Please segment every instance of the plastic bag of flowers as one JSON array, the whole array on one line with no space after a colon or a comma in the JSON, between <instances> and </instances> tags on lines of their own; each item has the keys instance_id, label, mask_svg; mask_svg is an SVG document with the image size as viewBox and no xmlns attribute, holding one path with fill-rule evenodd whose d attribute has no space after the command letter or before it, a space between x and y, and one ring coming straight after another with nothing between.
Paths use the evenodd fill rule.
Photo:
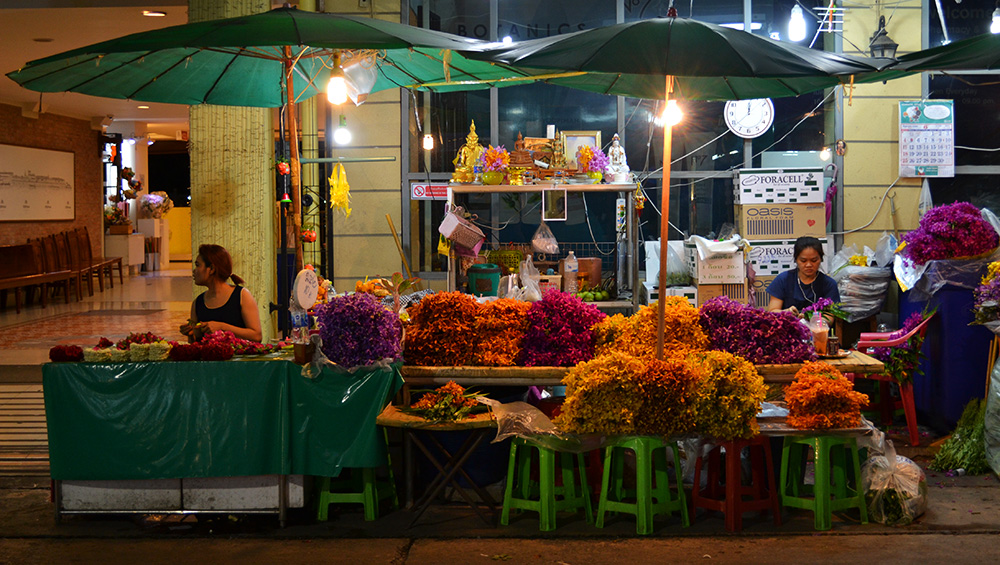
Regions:
<instances>
[{"instance_id":1,"label":"plastic bag of flowers","mask_svg":"<svg viewBox=\"0 0 1000 565\"><path fill-rule=\"evenodd\" d=\"M447 422L460 420L472 414L485 412L488 407L477 400L485 394L468 391L454 381L448 381L445 385L434 390L416 390L411 392L422 394L419 399L410 406L397 408L401 412L421 417L431 422Z\"/></svg>"},{"instance_id":2,"label":"plastic bag of flowers","mask_svg":"<svg viewBox=\"0 0 1000 565\"><path fill-rule=\"evenodd\" d=\"M472 360L474 324L481 305L471 296L458 292L430 294L408 309L410 319L405 328L406 333L403 345L403 356L407 364L426 366L457 366L470 364Z\"/></svg>"},{"instance_id":3,"label":"plastic bag of flowers","mask_svg":"<svg viewBox=\"0 0 1000 565\"><path fill-rule=\"evenodd\" d=\"M861 407L867 405L869 399L866 395L853 390L853 384L844 377L840 371L825 362L811 362L804 365L796 374L792 384L786 388L785 397L788 406L789 414L786 421L790 426L801 429L853 428L861 424Z\"/></svg>"},{"instance_id":4,"label":"plastic bag of flowers","mask_svg":"<svg viewBox=\"0 0 1000 565\"><path fill-rule=\"evenodd\" d=\"M355 293L348 295L332 297L327 303L316 306L315 311L322 341L321 350L329 360L345 368L364 366L387 360L396 361L400 358L401 323L398 317L391 311L382 306L376 298L366 293Z\"/></svg>"},{"instance_id":5,"label":"plastic bag of flowers","mask_svg":"<svg viewBox=\"0 0 1000 565\"><path fill-rule=\"evenodd\" d=\"M870 518L877 522L888 525L907 525L926 511L928 488L924 471L910 459L897 455L891 441L886 441L886 454L872 456L866 461L861 470L862 486L864 490Z\"/></svg>"},{"instance_id":6,"label":"plastic bag of flowers","mask_svg":"<svg viewBox=\"0 0 1000 565\"><path fill-rule=\"evenodd\" d=\"M523 366L573 366L580 362L590 360L594 355L594 335L590 329L593 325L605 319L606 315L593 305L588 304L571 294L552 289L545 292L541 300L532 304L527 316L527 328L523 342L522 361Z\"/></svg>"},{"instance_id":7,"label":"plastic bag of flowers","mask_svg":"<svg viewBox=\"0 0 1000 565\"><path fill-rule=\"evenodd\" d=\"M697 432L707 437L722 440L753 437L759 433L756 417L766 396L766 385L753 364L738 356L722 351L689 352L685 360L698 376L698 387L692 400L694 407Z\"/></svg>"},{"instance_id":8,"label":"plastic bag of flowers","mask_svg":"<svg viewBox=\"0 0 1000 565\"><path fill-rule=\"evenodd\" d=\"M700 323L708 337L710 349L725 351L744 358L755 364L792 364L815 359L815 350L811 343L810 331L795 315L788 312L768 312L744 305L723 295L707 301L700 309Z\"/></svg>"},{"instance_id":9,"label":"plastic bag of flowers","mask_svg":"<svg viewBox=\"0 0 1000 565\"><path fill-rule=\"evenodd\" d=\"M596 342L595 351L597 355L610 351L621 351L636 356L655 355L658 319L657 303L641 308L636 314L627 318L617 315L606 318L592 328ZM704 350L708 347L708 339L700 324L699 310L688 303L684 297L664 297L664 349L673 353Z\"/></svg>"},{"instance_id":10,"label":"plastic bag of flowers","mask_svg":"<svg viewBox=\"0 0 1000 565\"><path fill-rule=\"evenodd\" d=\"M518 300L502 298L482 305L475 319L474 326L475 347L472 352L473 364L479 366L514 366L521 354L523 337L527 328L527 313L532 305Z\"/></svg>"}]
</instances>

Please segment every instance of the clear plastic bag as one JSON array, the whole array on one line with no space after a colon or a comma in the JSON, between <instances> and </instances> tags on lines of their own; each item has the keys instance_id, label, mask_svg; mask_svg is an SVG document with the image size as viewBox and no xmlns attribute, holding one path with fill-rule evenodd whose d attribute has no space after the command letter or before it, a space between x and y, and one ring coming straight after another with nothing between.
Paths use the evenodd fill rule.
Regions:
<instances>
[{"instance_id":1,"label":"clear plastic bag","mask_svg":"<svg viewBox=\"0 0 1000 565\"><path fill-rule=\"evenodd\" d=\"M599 435L562 434L547 416L537 408L524 402L503 403L481 396L478 401L489 406L497 422L497 435L493 443L500 442L511 437L519 437L548 448L563 452L584 453L601 447L606 437Z\"/></svg>"},{"instance_id":2,"label":"clear plastic bag","mask_svg":"<svg viewBox=\"0 0 1000 565\"><path fill-rule=\"evenodd\" d=\"M877 314L881 309L887 295L892 272L888 267L851 265L850 260L853 256L862 255L868 259L869 265L877 265L880 258L887 261L892 255L891 243L893 238L884 232L875 252L866 246L860 253L855 245L845 246L831 259L832 277L837 281L841 302L841 309L848 314L847 322L853 322Z\"/></svg>"},{"instance_id":3,"label":"clear plastic bag","mask_svg":"<svg viewBox=\"0 0 1000 565\"><path fill-rule=\"evenodd\" d=\"M532 238L532 246L535 251L546 254L559 254L559 249L558 243L553 233L546 223L542 221Z\"/></svg>"},{"instance_id":4,"label":"clear plastic bag","mask_svg":"<svg viewBox=\"0 0 1000 565\"><path fill-rule=\"evenodd\" d=\"M667 245L667 268L665 282L665 286L682 286L690 284L690 275L688 267L686 263L683 259L675 250L672 246Z\"/></svg>"},{"instance_id":5,"label":"clear plastic bag","mask_svg":"<svg viewBox=\"0 0 1000 565\"><path fill-rule=\"evenodd\" d=\"M516 298L523 301L534 302L541 300L542 294L539 283L540 279L540 274L537 268L533 265L533 261L530 255L521 263L518 271L522 287Z\"/></svg>"},{"instance_id":6,"label":"clear plastic bag","mask_svg":"<svg viewBox=\"0 0 1000 565\"><path fill-rule=\"evenodd\" d=\"M870 457L863 466L861 483L865 494L870 520L887 525L908 525L926 511L928 489L925 475L922 469L910 459L897 455L891 441L884 441L885 453Z\"/></svg>"},{"instance_id":7,"label":"clear plastic bag","mask_svg":"<svg viewBox=\"0 0 1000 565\"><path fill-rule=\"evenodd\" d=\"M993 366L989 389L986 399L986 405L984 417L984 428L986 460L990 467L996 474L1000 475L1000 359ZM993 331L997 333L998 329L994 323Z\"/></svg>"}]
</instances>

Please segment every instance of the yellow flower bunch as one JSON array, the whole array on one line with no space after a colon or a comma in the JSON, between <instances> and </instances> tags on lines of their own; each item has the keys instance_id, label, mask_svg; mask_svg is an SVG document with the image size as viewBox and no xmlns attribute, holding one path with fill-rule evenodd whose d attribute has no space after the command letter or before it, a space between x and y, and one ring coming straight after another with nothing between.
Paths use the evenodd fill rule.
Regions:
<instances>
[{"instance_id":1,"label":"yellow flower bunch","mask_svg":"<svg viewBox=\"0 0 1000 565\"><path fill-rule=\"evenodd\" d=\"M606 355L578 364L569 371L563 382L567 387L567 396L560 413L553 421L563 431L573 433L596 433L629 435L634 433L634 418L642 409L645 402L641 384L635 376L643 371L644 361L620 352L613 352Z\"/></svg>"},{"instance_id":2,"label":"yellow flower bunch","mask_svg":"<svg viewBox=\"0 0 1000 565\"><path fill-rule=\"evenodd\" d=\"M1000 272L1000 261L989 263L987 273L983 277L980 284L986 285L993 281L997 276Z\"/></svg>"},{"instance_id":3,"label":"yellow flower bunch","mask_svg":"<svg viewBox=\"0 0 1000 565\"><path fill-rule=\"evenodd\" d=\"M589 170L587 166L594 157L594 152L591 146L587 145L579 148L576 155L579 170L584 171Z\"/></svg>"},{"instance_id":4,"label":"yellow flower bunch","mask_svg":"<svg viewBox=\"0 0 1000 565\"><path fill-rule=\"evenodd\" d=\"M595 355L613 351L625 352L637 357L655 355L657 328L657 304L644 307L630 318L611 317L595 325L592 330L597 336ZM677 353L705 350L708 346L708 339L700 325L698 309L692 306L682 297L664 297L664 347L666 352Z\"/></svg>"},{"instance_id":5,"label":"yellow flower bunch","mask_svg":"<svg viewBox=\"0 0 1000 565\"><path fill-rule=\"evenodd\" d=\"M749 438L759 433L756 417L765 398L766 386L753 364L740 357L722 351L704 351L690 353L685 360L699 374L698 389L694 395L693 404L699 432L709 437L724 440L739 438Z\"/></svg>"},{"instance_id":6,"label":"yellow flower bunch","mask_svg":"<svg viewBox=\"0 0 1000 565\"><path fill-rule=\"evenodd\" d=\"M866 255L862 255L858 254L859 255L852 255L849 260L849 264L857 266L861 266L866 267L868 266L868 258Z\"/></svg>"}]
</instances>

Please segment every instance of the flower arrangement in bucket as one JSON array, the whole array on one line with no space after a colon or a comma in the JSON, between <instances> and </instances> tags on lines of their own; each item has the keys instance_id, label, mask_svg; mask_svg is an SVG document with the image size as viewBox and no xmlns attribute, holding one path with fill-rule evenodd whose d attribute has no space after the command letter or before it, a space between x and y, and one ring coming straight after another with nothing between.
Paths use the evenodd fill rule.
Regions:
<instances>
[{"instance_id":1,"label":"flower arrangement in bucket","mask_svg":"<svg viewBox=\"0 0 1000 565\"><path fill-rule=\"evenodd\" d=\"M966 202L956 202L932 208L920 220L919 227L903 236L904 246L901 253L911 264L921 265L932 260L963 259L973 258L995 250L1000 242L1000 237L989 222L984 219L980 210L975 206Z\"/></svg>"},{"instance_id":2,"label":"flower arrangement in bucket","mask_svg":"<svg viewBox=\"0 0 1000 565\"><path fill-rule=\"evenodd\" d=\"M131 222L126 213L122 208L115 204L105 205L104 212L104 226L111 234L127 234L131 232Z\"/></svg>"},{"instance_id":3,"label":"flower arrangement in bucket","mask_svg":"<svg viewBox=\"0 0 1000 565\"><path fill-rule=\"evenodd\" d=\"M173 208L173 203L166 192L162 191L158 191L143 195L139 199L139 209L143 218L150 218L159 219Z\"/></svg>"},{"instance_id":4,"label":"flower arrangement in bucket","mask_svg":"<svg viewBox=\"0 0 1000 565\"><path fill-rule=\"evenodd\" d=\"M592 180L593 183L598 183L602 179L604 172L608 167L610 163L608 156L598 147L594 147L585 145L580 147L577 151L576 158L580 172L587 174Z\"/></svg>"},{"instance_id":5,"label":"flower arrangement in bucket","mask_svg":"<svg viewBox=\"0 0 1000 565\"><path fill-rule=\"evenodd\" d=\"M510 162L510 155L503 145L496 147L490 146L482 154L480 158L480 162L483 171L482 175L483 183L493 185L501 184L502 180Z\"/></svg>"}]
</instances>

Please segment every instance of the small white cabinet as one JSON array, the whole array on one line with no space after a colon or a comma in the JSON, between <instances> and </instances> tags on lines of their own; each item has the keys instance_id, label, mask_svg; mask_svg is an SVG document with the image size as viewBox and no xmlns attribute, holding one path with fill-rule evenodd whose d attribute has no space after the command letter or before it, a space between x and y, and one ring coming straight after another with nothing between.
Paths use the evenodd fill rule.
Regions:
<instances>
[{"instance_id":1,"label":"small white cabinet","mask_svg":"<svg viewBox=\"0 0 1000 565\"><path fill-rule=\"evenodd\" d=\"M144 239L143 234L139 233L124 235L105 235L105 248L104 255L107 257L122 257L124 265L129 267L130 274L134 275L138 273L139 267L145 262Z\"/></svg>"}]
</instances>

